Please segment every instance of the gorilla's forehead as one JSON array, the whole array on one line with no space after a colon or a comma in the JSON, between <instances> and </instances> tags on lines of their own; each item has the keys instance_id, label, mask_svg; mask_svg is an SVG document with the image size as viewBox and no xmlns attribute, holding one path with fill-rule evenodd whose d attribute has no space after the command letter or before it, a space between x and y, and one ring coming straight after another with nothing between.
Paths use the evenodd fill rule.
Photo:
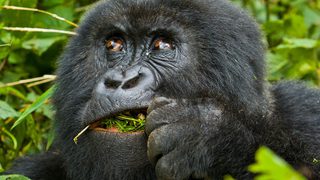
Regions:
<instances>
[{"instance_id":1,"label":"gorilla's forehead","mask_svg":"<svg viewBox=\"0 0 320 180\"><path fill-rule=\"evenodd\" d=\"M205 9L199 6L204 3L197 3L196 1L182 0L172 0L168 1L160 0L136 1L130 0L110 0L103 2L100 6L100 13L105 15L103 17L110 17L110 20L114 20L119 21L123 20L126 23L131 23L132 25L136 25L136 28L140 26L146 25L148 23L152 23L148 25L152 25L157 22L164 23L162 22L179 21L188 21L192 22L196 18L197 14L200 15ZM201 12L201 13L195 13L195 12Z\"/></svg>"},{"instance_id":2,"label":"gorilla's forehead","mask_svg":"<svg viewBox=\"0 0 320 180\"><path fill-rule=\"evenodd\" d=\"M108 0L100 3L88 16L88 24L96 28L102 28L106 29L112 27L119 28L125 32L140 33L147 33L156 29L177 29L180 27L187 26L190 30L195 23L199 25L199 21L203 21L204 11L209 12L210 7L205 6L211 3L207 0L198 1L180 0L151 0L147 1L125 0ZM195 26L195 28L199 28L199 26Z\"/></svg>"},{"instance_id":3,"label":"gorilla's forehead","mask_svg":"<svg viewBox=\"0 0 320 180\"><path fill-rule=\"evenodd\" d=\"M146 33L155 29L169 29L172 25L176 29L177 24L182 25L190 26L190 24L194 23L198 17L194 9L198 6L193 6L192 9L185 3L188 1L160 1L158 0L142 1L112 0L102 2L88 15L89 23L97 28L106 28L115 27L120 29L125 32L140 33ZM193 12L192 16L187 16L188 11ZM182 6L185 10L180 10ZM94 16L95 18L89 18Z\"/></svg>"}]
</instances>

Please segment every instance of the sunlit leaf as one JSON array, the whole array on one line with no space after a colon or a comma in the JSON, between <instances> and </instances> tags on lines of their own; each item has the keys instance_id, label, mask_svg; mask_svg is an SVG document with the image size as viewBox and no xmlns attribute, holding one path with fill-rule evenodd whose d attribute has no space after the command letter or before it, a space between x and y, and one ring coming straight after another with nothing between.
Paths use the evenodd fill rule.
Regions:
<instances>
[{"instance_id":1,"label":"sunlit leaf","mask_svg":"<svg viewBox=\"0 0 320 180\"><path fill-rule=\"evenodd\" d=\"M265 147L261 147L256 153L256 163L249 166L249 170L250 172L258 174L255 178L255 180L306 180L306 178L304 177L296 171L285 161L279 157L269 149Z\"/></svg>"},{"instance_id":2,"label":"sunlit leaf","mask_svg":"<svg viewBox=\"0 0 320 180\"><path fill-rule=\"evenodd\" d=\"M24 119L30 114L36 110L43 104L45 103L45 101L51 97L53 93L54 89L54 87L52 87L49 89L38 98L29 108L25 110L19 118L14 124L11 129L15 128L18 125L23 122Z\"/></svg>"},{"instance_id":3,"label":"sunlit leaf","mask_svg":"<svg viewBox=\"0 0 320 180\"><path fill-rule=\"evenodd\" d=\"M1 119L5 119L11 117L17 117L19 115L18 112L13 109L7 102L3 101L0 100L0 117Z\"/></svg>"},{"instance_id":4,"label":"sunlit leaf","mask_svg":"<svg viewBox=\"0 0 320 180\"><path fill-rule=\"evenodd\" d=\"M232 176L228 175L226 175L226 177L225 175L223 179L226 180L235 180Z\"/></svg>"},{"instance_id":5,"label":"sunlit leaf","mask_svg":"<svg viewBox=\"0 0 320 180\"><path fill-rule=\"evenodd\" d=\"M316 9L312 9L308 6L305 6L303 9L304 18L304 22L308 25L309 28L312 24L317 24L320 22L319 18L320 20L320 12L315 10Z\"/></svg>"},{"instance_id":6,"label":"sunlit leaf","mask_svg":"<svg viewBox=\"0 0 320 180\"><path fill-rule=\"evenodd\" d=\"M22 43L22 47L26 49L34 51L36 54L40 56L41 55L49 48L55 43L59 41L64 39L66 37L62 36L60 37L47 38L39 39L41 38L33 39L29 40Z\"/></svg>"},{"instance_id":7,"label":"sunlit leaf","mask_svg":"<svg viewBox=\"0 0 320 180\"><path fill-rule=\"evenodd\" d=\"M305 39L289 38L284 38L284 43L278 46L277 49L287 49L300 48L304 48L309 49L317 47L320 43L318 41L310 39Z\"/></svg>"},{"instance_id":8,"label":"sunlit leaf","mask_svg":"<svg viewBox=\"0 0 320 180\"><path fill-rule=\"evenodd\" d=\"M282 68L283 68L287 65L288 61L289 60L285 58L280 54L278 54L269 52L267 53L267 57L268 63L269 61L267 68L268 66L268 71L269 75L268 79L272 81L280 80L283 75Z\"/></svg>"},{"instance_id":9,"label":"sunlit leaf","mask_svg":"<svg viewBox=\"0 0 320 180\"><path fill-rule=\"evenodd\" d=\"M308 31L308 30L305 23L304 22L304 17L301 16L303 15L299 15L293 12L286 14L284 25L285 31L287 36L298 37L296 38L301 38L307 35Z\"/></svg>"},{"instance_id":10,"label":"sunlit leaf","mask_svg":"<svg viewBox=\"0 0 320 180\"><path fill-rule=\"evenodd\" d=\"M30 180L30 179L24 176L20 175L2 175L4 176L0 176L0 180Z\"/></svg>"}]
</instances>

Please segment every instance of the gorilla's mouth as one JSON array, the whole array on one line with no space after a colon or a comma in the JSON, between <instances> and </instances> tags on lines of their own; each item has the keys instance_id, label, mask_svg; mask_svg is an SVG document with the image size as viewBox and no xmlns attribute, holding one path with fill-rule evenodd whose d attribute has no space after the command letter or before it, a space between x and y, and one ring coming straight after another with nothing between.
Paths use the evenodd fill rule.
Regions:
<instances>
[{"instance_id":1,"label":"gorilla's mouth","mask_svg":"<svg viewBox=\"0 0 320 180\"><path fill-rule=\"evenodd\" d=\"M74 143L77 144L78 142L78 138L83 135L86 131L90 129L95 131L108 133L127 134L141 134L144 132L144 128L145 122L147 115L147 107L145 108L129 109L113 113L111 113L111 115L106 116L95 121L94 121L88 125L76 135L73 139Z\"/></svg>"},{"instance_id":2,"label":"gorilla's mouth","mask_svg":"<svg viewBox=\"0 0 320 180\"><path fill-rule=\"evenodd\" d=\"M113 113L113 114L100 119L90 124L90 129L97 130L95 131L100 131L118 133L133 133L140 132L144 131L144 127L147 114L147 108L141 108L137 109L125 110L117 113Z\"/></svg>"}]
</instances>

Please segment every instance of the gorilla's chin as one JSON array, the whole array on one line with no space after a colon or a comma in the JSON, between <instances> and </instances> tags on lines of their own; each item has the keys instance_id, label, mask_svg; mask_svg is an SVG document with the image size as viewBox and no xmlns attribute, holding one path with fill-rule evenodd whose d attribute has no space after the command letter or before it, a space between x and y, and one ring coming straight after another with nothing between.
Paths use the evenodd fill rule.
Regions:
<instances>
[{"instance_id":1,"label":"gorilla's chin","mask_svg":"<svg viewBox=\"0 0 320 180\"><path fill-rule=\"evenodd\" d=\"M97 128L89 131L82 139L82 140L73 151L66 151L67 154L69 174L72 178L76 179L85 177L85 179L128 179L128 177L132 177L132 179L152 179L155 177L154 170L147 157L147 135L142 131L132 133L112 132Z\"/></svg>"},{"instance_id":2,"label":"gorilla's chin","mask_svg":"<svg viewBox=\"0 0 320 180\"><path fill-rule=\"evenodd\" d=\"M100 131L97 129L88 134L90 141L94 141L95 146L99 148L98 150L101 158L106 158L106 160L113 164L114 167L139 168L143 167L149 163L147 156L147 148L146 141L147 143L147 138L144 132L126 133L116 132Z\"/></svg>"},{"instance_id":3,"label":"gorilla's chin","mask_svg":"<svg viewBox=\"0 0 320 180\"><path fill-rule=\"evenodd\" d=\"M82 112L84 112L81 118L82 125L70 134L73 139L85 126L91 126L79 137L77 145L72 142L65 139L67 137L62 137L62 142L68 142L68 146L62 146L62 153L66 162L68 175L72 179L129 179L155 179L155 175L154 168L151 164L147 156L147 136L143 130L134 132L125 132L108 128L104 128L98 125L102 120L111 118L127 112L136 113L141 113L143 112L146 117L146 112L151 102L151 97L144 100L130 101L126 99L121 99L117 101L116 105L112 106L109 104L112 99L101 96L96 96L88 102Z\"/></svg>"}]
</instances>

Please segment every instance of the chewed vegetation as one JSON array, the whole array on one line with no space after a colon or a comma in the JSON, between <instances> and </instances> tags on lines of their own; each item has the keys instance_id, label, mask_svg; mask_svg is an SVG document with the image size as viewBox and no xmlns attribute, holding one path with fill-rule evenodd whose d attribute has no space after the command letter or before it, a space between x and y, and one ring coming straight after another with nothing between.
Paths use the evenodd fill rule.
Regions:
<instances>
[{"instance_id":1,"label":"chewed vegetation","mask_svg":"<svg viewBox=\"0 0 320 180\"><path fill-rule=\"evenodd\" d=\"M146 119L145 115L141 113L142 114L138 114L138 116L132 116L130 113L126 115L125 114L121 114L117 116L111 118L107 118L100 122L105 129L115 128L121 132L133 132L140 131L144 130L145 119Z\"/></svg>"}]
</instances>

